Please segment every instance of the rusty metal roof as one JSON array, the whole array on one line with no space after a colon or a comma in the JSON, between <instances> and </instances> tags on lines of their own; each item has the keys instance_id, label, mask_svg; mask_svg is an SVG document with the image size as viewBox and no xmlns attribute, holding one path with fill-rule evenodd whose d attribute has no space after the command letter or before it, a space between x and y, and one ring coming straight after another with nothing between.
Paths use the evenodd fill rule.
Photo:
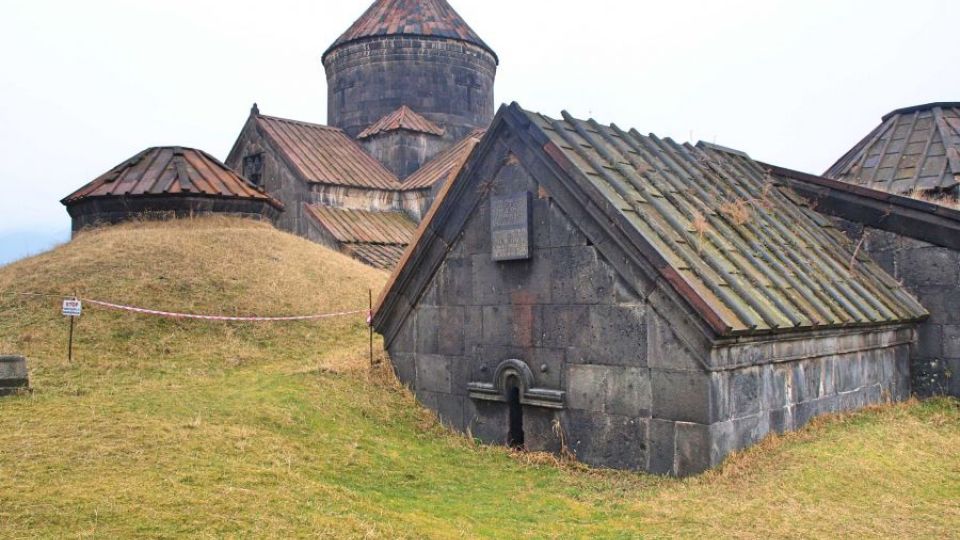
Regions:
<instances>
[{"instance_id":1,"label":"rusty metal roof","mask_svg":"<svg viewBox=\"0 0 960 540\"><path fill-rule=\"evenodd\" d=\"M484 135L484 130L474 130L467 137L440 153L403 181L404 189L411 190L431 188L436 185L449 181L458 174L472 152Z\"/></svg>"},{"instance_id":2,"label":"rusty metal roof","mask_svg":"<svg viewBox=\"0 0 960 540\"><path fill-rule=\"evenodd\" d=\"M370 266L383 270L392 270L398 263L406 249L406 246L392 245L368 244L345 244L342 249L345 253L362 262Z\"/></svg>"},{"instance_id":3,"label":"rusty metal roof","mask_svg":"<svg viewBox=\"0 0 960 540\"><path fill-rule=\"evenodd\" d=\"M337 208L317 204L305 206L309 215L338 242L343 250L370 265L380 268L392 268L400 259L416 230L417 224L405 214L401 212L378 212Z\"/></svg>"},{"instance_id":4,"label":"rusty metal roof","mask_svg":"<svg viewBox=\"0 0 960 540\"><path fill-rule=\"evenodd\" d=\"M368 154L341 129L315 124L261 115L255 115L257 126L274 144L288 164L306 181L315 183L373 189L399 190L402 184L384 165Z\"/></svg>"},{"instance_id":5,"label":"rusty metal roof","mask_svg":"<svg viewBox=\"0 0 960 540\"><path fill-rule=\"evenodd\" d=\"M915 191L934 192L951 190L960 185L960 103L933 103L898 110L886 115L879 126L826 172L826 177L897 194L907 194Z\"/></svg>"},{"instance_id":6,"label":"rusty metal roof","mask_svg":"<svg viewBox=\"0 0 960 540\"><path fill-rule=\"evenodd\" d=\"M496 58L495 52L476 34L456 11L444 0L377 0L368 9L324 54L324 58L334 49L344 44L365 39L389 36L414 36L444 38L462 41L476 45L488 50Z\"/></svg>"},{"instance_id":7,"label":"rusty metal roof","mask_svg":"<svg viewBox=\"0 0 960 540\"><path fill-rule=\"evenodd\" d=\"M365 139L380 134L400 130L405 130L413 132L439 136L444 135L445 130L411 109L405 105L395 111L385 116L370 126L358 135L358 139Z\"/></svg>"},{"instance_id":8,"label":"rusty metal roof","mask_svg":"<svg viewBox=\"0 0 960 540\"><path fill-rule=\"evenodd\" d=\"M70 205L85 199L111 197L192 196L262 200L281 210L284 204L268 195L215 158L203 151L184 147L153 147L145 150L115 167L62 200L63 205Z\"/></svg>"},{"instance_id":9,"label":"rusty metal roof","mask_svg":"<svg viewBox=\"0 0 960 540\"><path fill-rule=\"evenodd\" d=\"M721 335L820 327L881 324L916 320L928 314L925 309L865 254L856 251L845 236L829 220L791 199L789 192L783 192L761 166L742 153L733 153L708 145L678 144L672 140L575 119L565 112L559 121L532 112L526 116L548 136L547 154L566 171L587 181L606 202L619 210L619 222L639 233L645 252L675 289L688 300Z\"/></svg>"}]
</instances>

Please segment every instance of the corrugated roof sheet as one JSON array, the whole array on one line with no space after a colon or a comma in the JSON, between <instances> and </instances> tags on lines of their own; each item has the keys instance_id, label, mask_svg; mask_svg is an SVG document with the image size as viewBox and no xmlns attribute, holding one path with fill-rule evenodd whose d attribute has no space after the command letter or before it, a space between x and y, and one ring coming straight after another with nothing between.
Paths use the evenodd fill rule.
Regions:
<instances>
[{"instance_id":1,"label":"corrugated roof sheet","mask_svg":"<svg viewBox=\"0 0 960 540\"><path fill-rule=\"evenodd\" d=\"M850 183L899 194L950 190L960 184L960 103L935 103L897 110L885 116L881 125L870 134L828 170L824 176Z\"/></svg>"},{"instance_id":2,"label":"corrugated roof sheet","mask_svg":"<svg viewBox=\"0 0 960 540\"><path fill-rule=\"evenodd\" d=\"M260 200L269 202L277 208L283 208L283 204L274 199L233 171L220 161L203 151L184 147L153 147L145 150L120 164L62 200L65 206L89 198L112 197L183 196L197 196Z\"/></svg>"},{"instance_id":3,"label":"corrugated roof sheet","mask_svg":"<svg viewBox=\"0 0 960 540\"><path fill-rule=\"evenodd\" d=\"M440 153L403 181L403 188L409 190L430 188L440 183L449 181L458 174L472 152L484 135L484 130L476 130L454 145Z\"/></svg>"},{"instance_id":4,"label":"corrugated roof sheet","mask_svg":"<svg viewBox=\"0 0 960 540\"><path fill-rule=\"evenodd\" d=\"M395 111L383 117L358 135L358 139L363 139L371 137L378 134L390 132L398 130L405 130L414 132L440 136L444 135L445 130L414 111L405 105Z\"/></svg>"},{"instance_id":5,"label":"corrugated roof sheet","mask_svg":"<svg viewBox=\"0 0 960 540\"><path fill-rule=\"evenodd\" d=\"M324 57L339 46L351 42L375 37L405 35L425 36L452 39L467 42L484 48L496 55L488 45L476 34L456 11L444 0L377 0L368 9L324 54Z\"/></svg>"},{"instance_id":6,"label":"corrugated roof sheet","mask_svg":"<svg viewBox=\"0 0 960 540\"><path fill-rule=\"evenodd\" d=\"M416 232L417 224L405 214L398 212L377 212L337 208L321 205L307 205L308 214L312 217L340 243L343 251L372 266L386 269L393 268L402 256L405 249Z\"/></svg>"},{"instance_id":7,"label":"corrugated roof sheet","mask_svg":"<svg viewBox=\"0 0 960 540\"><path fill-rule=\"evenodd\" d=\"M789 199L759 165L746 156L672 141L590 121L577 120L565 113L559 121L529 111L526 116L550 138L545 151L569 174L581 177L621 214L619 222L641 236L640 248L681 295L722 335L806 328L880 324L915 320L926 315L926 310L867 256L856 251L829 220Z\"/></svg>"},{"instance_id":8,"label":"corrugated roof sheet","mask_svg":"<svg viewBox=\"0 0 960 540\"><path fill-rule=\"evenodd\" d=\"M274 144L291 167L307 182L373 189L397 190L401 188L399 180L384 165L368 154L341 129L287 119L258 115L255 119L260 129Z\"/></svg>"}]
</instances>

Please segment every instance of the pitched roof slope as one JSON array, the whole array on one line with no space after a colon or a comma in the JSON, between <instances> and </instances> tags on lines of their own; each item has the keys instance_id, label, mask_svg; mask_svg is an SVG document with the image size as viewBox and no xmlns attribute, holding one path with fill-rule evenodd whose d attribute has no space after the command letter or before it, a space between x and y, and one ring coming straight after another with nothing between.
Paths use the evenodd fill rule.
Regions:
<instances>
[{"instance_id":1,"label":"pitched roof slope","mask_svg":"<svg viewBox=\"0 0 960 540\"><path fill-rule=\"evenodd\" d=\"M307 205L308 214L322 227L341 244L344 250L364 262L377 268L388 269L393 268L400 259L406 247L414 235L417 224L402 212L376 212L338 208L321 205Z\"/></svg>"},{"instance_id":2,"label":"pitched roof slope","mask_svg":"<svg viewBox=\"0 0 960 540\"><path fill-rule=\"evenodd\" d=\"M484 130L475 130L462 140L440 153L403 181L404 189L411 190L430 188L440 183L449 181L458 174L472 152L484 135Z\"/></svg>"},{"instance_id":3,"label":"pitched roof slope","mask_svg":"<svg viewBox=\"0 0 960 540\"><path fill-rule=\"evenodd\" d=\"M123 162L62 200L65 206L90 198L120 197L179 196L194 196L259 200L265 201L277 208L283 208L283 204L268 195L210 155L200 150L182 147L151 147Z\"/></svg>"},{"instance_id":4,"label":"pitched roof slope","mask_svg":"<svg viewBox=\"0 0 960 540\"><path fill-rule=\"evenodd\" d=\"M894 111L884 117L881 125L844 156L825 173L826 177L893 193L903 194L915 191L946 191L960 185L960 103L934 103Z\"/></svg>"},{"instance_id":5,"label":"pitched roof slope","mask_svg":"<svg viewBox=\"0 0 960 540\"><path fill-rule=\"evenodd\" d=\"M487 49L496 58L494 51L477 35L457 12L444 0L377 0L368 9L324 54L324 58L334 49L347 43L370 38L401 35L446 38L467 42Z\"/></svg>"},{"instance_id":6,"label":"pitched roof slope","mask_svg":"<svg viewBox=\"0 0 960 540\"><path fill-rule=\"evenodd\" d=\"M565 113L559 121L532 112L526 116L547 135L552 144L551 157L569 173L578 174L595 189L595 193L619 211L621 222L640 236L642 248L651 257L666 279L713 323L714 328L731 334L799 328L881 324L919 319L927 314L921 305L867 256L854 252L847 239L829 220L797 204L780 191L761 166L747 157L701 145L697 147L597 123L578 120Z\"/></svg>"},{"instance_id":7,"label":"pitched roof slope","mask_svg":"<svg viewBox=\"0 0 960 540\"><path fill-rule=\"evenodd\" d=\"M264 134L271 140L287 162L305 181L316 183L373 189L398 190L401 186L398 179L384 165L368 154L341 129L287 119L257 115L255 121Z\"/></svg>"},{"instance_id":8,"label":"pitched roof slope","mask_svg":"<svg viewBox=\"0 0 960 540\"><path fill-rule=\"evenodd\" d=\"M445 133L445 130L411 109L405 105L395 111L385 116L370 126L358 135L358 139L365 139L380 134L400 130L404 130L432 135L441 136Z\"/></svg>"}]
</instances>

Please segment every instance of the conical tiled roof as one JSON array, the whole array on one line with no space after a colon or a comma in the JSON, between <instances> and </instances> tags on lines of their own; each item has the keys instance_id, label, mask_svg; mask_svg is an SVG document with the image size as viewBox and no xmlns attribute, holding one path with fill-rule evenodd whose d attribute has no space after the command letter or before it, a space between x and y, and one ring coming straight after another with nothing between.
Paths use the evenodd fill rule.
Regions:
<instances>
[{"instance_id":1,"label":"conical tiled roof","mask_svg":"<svg viewBox=\"0 0 960 540\"><path fill-rule=\"evenodd\" d=\"M379 134L399 130L404 130L421 133L440 136L444 135L445 130L406 106L401 106L400 108L380 119L358 135L357 139L364 139Z\"/></svg>"},{"instance_id":2,"label":"conical tiled roof","mask_svg":"<svg viewBox=\"0 0 960 540\"><path fill-rule=\"evenodd\" d=\"M268 202L276 208L283 208L282 204L237 174L217 159L202 151L183 147L153 147L145 150L130 158L62 200L63 205L71 205L82 200L93 198L126 197L185 196L257 200Z\"/></svg>"},{"instance_id":3,"label":"conical tiled roof","mask_svg":"<svg viewBox=\"0 0 960 540\"><path fill-rule=\"evenodd\" d=\"M325 56L334 49L346 43L374 37L403 35L445 38L463 41L485 48L496 56L492 49L481 39L445 0L378 0L326 51Z\"/></svg>"},{"instance_id":4,"label":"conical tiled roof","mask_svg":"<svg viewBox=\"0 0 960 540\"><path fill-rule=\"evenodd\" d=\"M960 103L934 103L897 110L885 116L881 125L850 151L825 173L826 177L902 195L913 192L945 192L960 186Z\"/></svg>"}]
</instances>

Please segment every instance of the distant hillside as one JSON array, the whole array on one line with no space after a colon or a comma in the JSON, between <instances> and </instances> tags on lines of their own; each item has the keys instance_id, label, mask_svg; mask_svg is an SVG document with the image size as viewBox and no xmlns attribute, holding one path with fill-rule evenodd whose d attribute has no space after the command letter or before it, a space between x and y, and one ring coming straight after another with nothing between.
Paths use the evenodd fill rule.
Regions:
<instances>
[{"instance_id":1,"label":"distant hillside","mask_svg":"<svg viewBox=\"0 0 960 540\"><path fill-rule=\"evenodd\" d=\"M28 256L35 255L48 250L58 244L66 242L70 239L70 232L67 228L62 230L33 231L21 230L0 233L0 266L7 264Z\"/></svg>"},{"instance_id":2,"label":"distant hillside","mask_svg":"<svg viewBox=\"0 0 960 540\"><path fill-rule=\"evenodd\" d=\"M90 305L77 326L77 357L71 365L66 359L67 327L55 298L0 296L0 352L22 352L30 357L34 394L0 400L0 538L330 537L335 538L702 537L951 537L960 518L960 406L948 400L894 406L836 419L818 420L804 431L767 442L729 461L721 470L683 481L629 473L591 470L550 456L514 454L505 449L482 447L445 430L383 369L367 370L368 335L364 315L310 322L258 324L169 320L104 310ZM70 294L153 309L236 315L292 315L366 308L368 290L381 288L388 276L331 251L262 224L230 219L205 219L121 226L90 232L48 253L0 269L0 291Z\"/></svg>"}]
</instances>

